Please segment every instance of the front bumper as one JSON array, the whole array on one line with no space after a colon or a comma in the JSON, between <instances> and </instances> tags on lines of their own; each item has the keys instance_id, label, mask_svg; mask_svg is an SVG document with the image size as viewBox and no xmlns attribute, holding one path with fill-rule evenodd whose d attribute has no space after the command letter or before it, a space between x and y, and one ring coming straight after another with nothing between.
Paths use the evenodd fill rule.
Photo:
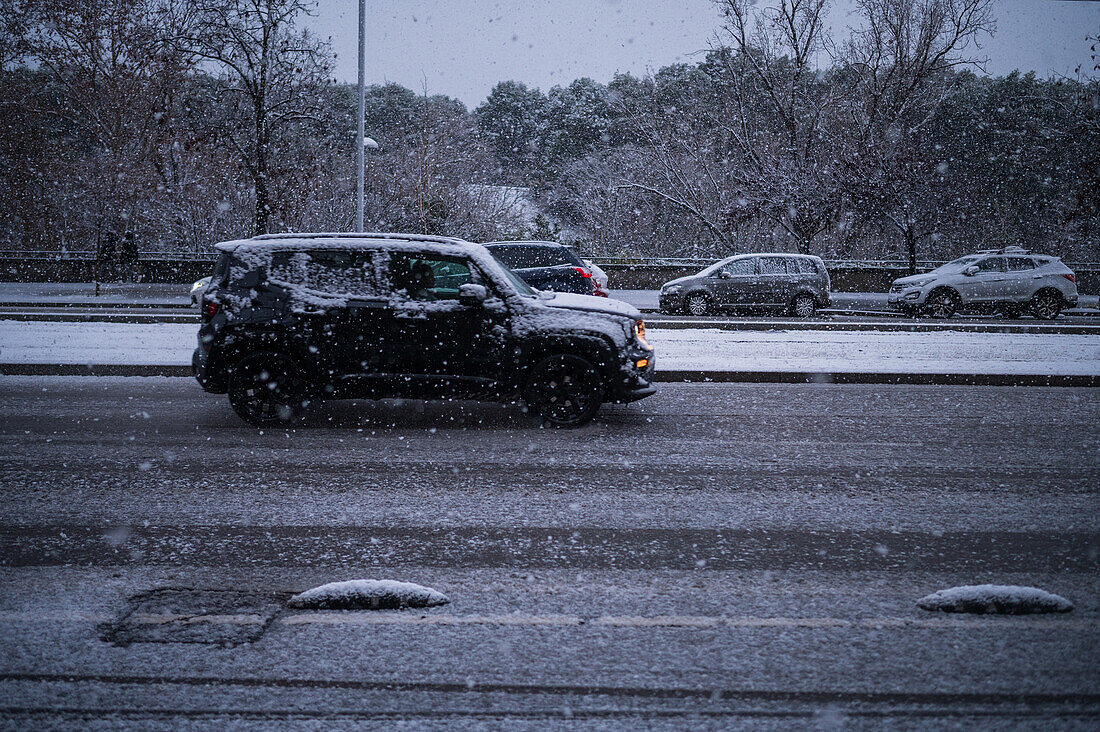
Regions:
<instances>
[{"instance_id":1,"label":"front bumper","mask_svg":"<svg viewBox=\"0 0 1100 732\"><path fill-rule=\"evenodd\" d=\"M923 290L918 289L916 290L908 290L900 292L891 292L888 294L887 303L889 307L900 310L912 309L923 304L926 296Z\"/></svg>"},{"instance_id":2,"label":"front bumper","mask_svg":"<svg viewBox=\"0 0 1100 732\"><path fill-rule=\"evenodd\" d=\"M663 313L672 313L679 312L682 308L682 299L680 293L670 294L661 293L659 300L659 311Z\"/></svg>"},{"instance_id":3,"label":"front bumper","mask_svg":"<svg viewBox=\"0 0 1100 732\"><path fill-rule=\"evenodd\" d=\"M620 370L610 385L608 400L615 403L629 403L650 396L656 392L656 387L653 383L655 368L655 357L652 349L646 350L639 348L634 348L628 354ZM640 359L647 359L647 364L640 368L635 365Z\"/></svg>"}]
</instances>

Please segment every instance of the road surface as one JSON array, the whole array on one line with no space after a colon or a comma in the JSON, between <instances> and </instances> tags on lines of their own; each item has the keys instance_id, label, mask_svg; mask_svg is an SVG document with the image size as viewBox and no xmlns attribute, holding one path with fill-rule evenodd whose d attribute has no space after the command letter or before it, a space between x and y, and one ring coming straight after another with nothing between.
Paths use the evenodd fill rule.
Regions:
<instances>
[{"instance_id":1,"label":"road surface","mask_svg":"<svg viewBox=\"0 0 1100 732\"><path fill-rule=\"evenodd\" d=\"M657 396L633 405L605 407L596 423L577 431L544 430L515 406L410 402L336 403L321 406L303 428L257 431L238 422L223 396L205 395L187 378L1 377L0 382L0 479L5 503L0 538L0 728L331 728L406 720L418 727L670 729L753 727L1095 728L1100 710L1100 394L1096 389L857 385L663 384ZM423 611L306 612L286 608L289 595L330 580L390 578L427 584L449 595L451 604ZM914 602L935 589L986 582L1039 586L1073 600L1075 611L1059 616L992 617L925 613Z\"/></svg>"}]
</instances>

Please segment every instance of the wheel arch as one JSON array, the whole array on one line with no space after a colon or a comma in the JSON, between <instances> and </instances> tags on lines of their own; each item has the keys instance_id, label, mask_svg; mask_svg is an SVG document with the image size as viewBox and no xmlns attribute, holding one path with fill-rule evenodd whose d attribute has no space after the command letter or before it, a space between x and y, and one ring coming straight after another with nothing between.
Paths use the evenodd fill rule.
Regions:
<instances>
[{"instance_id":1,"label":"wheel arch","mask_svg":"<svg viewBox=\"0 0 1100 732\"><path fill-rule=\"evenodd\" d=\"M541 336L537 339L526 343L521 349L513 385L517 389L522 389L532 368L541 360L553 355L566 354L584 358L593 364L602 375L605 383L605 390L609 388L617 365L616 348L606 335L591 333L559 333Z\"/></svg>"}]
</instances>

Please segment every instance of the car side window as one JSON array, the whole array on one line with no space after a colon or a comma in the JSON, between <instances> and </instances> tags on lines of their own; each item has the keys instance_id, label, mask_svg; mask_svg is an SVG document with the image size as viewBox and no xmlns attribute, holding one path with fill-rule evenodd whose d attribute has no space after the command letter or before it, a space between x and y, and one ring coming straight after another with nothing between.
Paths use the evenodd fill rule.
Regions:
<instances>
[{"instance_id":1,"label":"car side window","mask_svg":"<svg viewBox=\"0 0 1100 732\"><path fill-rule=\"evenodd\" d=\"M977 264L979 272L1005 272L1005 261L1003 257L989 257L980 261Z\"/></svg>"},{"instance_id":2,"label":"car side window","mask_svg":"<svg viewBox=\"0 0 1100 732\"><path fill-rule=\"evenodd\" d=\"M758 273L767 276L786 274L786 270L784 262L784 258L776 257L762 257L758 259L759 268Z\"/></svg>"},{"instance_id":3,"label":"car side window","mask_svg":"<svg viewBox=\"0 0 1100 732\"><path fill-rule=\"evenodd\" d=\"M1034 260L1028 257L1013 256L1007 258L1008 271L1023 271L1033 269L1036 267Z\"/></svg>"},{"instance_id":4,"label":"car side window","mask_svg":"<svg viewBox=\"0 0 1100 732\"><path fill-rule=\"evenodd\" d=\"M754 259L739 259L722 266L722 271L731 276L750 276L754 274Z\"/></svg>"},{"instance_id":5,"label":"car side window","mask_svg":"<svg viewBox=\"0 0 1100 732\"><path fill-rule=\"evenodd\" d=\"M373 260L372 252L368 250L356 251L327 249L310 251L277 251L271 255L270 276L273 280L285 282L330 295L358 297L377 297L380 293Z\"/></svg>"},{"instance_id":6,"label":"car side window","mask_svg":"<svg viewBox=\"0 0 1100 732\"><path fill-rule=\"evenodd\" d=\"M469 264L464 258L436 255L400 253L394 253L390 259L390 278L392 289L396 295L413 300L423 301L453 300L458 298L458 290L461 285L475 282Z\"/></svg>"},{"instance_id":7,"label":"car side window","mask_svg":"<svg viewBox=\"0 0 1100 732\"><path fill-rule=\"evenodd\" d=\"M786 265L787 273L797 275L811 275L815 273L812 263L808 260L798 257L791 257L785 259Z\"/></svg>"}]
</instances>

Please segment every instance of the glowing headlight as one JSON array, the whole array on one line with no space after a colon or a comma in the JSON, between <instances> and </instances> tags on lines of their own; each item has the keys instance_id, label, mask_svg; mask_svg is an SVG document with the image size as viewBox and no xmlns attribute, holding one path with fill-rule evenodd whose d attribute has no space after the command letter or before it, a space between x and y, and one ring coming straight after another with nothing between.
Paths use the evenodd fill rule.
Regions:
<instances>
[{"instance_id":1,"label":"glowing headlight","mask_svg":"<svg viewBox=\"0 0 1100 732\"><path fill-rule=\"evenodd\" d=\"M634 326L634 334L639 343L645 346L649 345L645 339L645 325L643 320L636 320Z\"/></svg>"}]
</instances>

